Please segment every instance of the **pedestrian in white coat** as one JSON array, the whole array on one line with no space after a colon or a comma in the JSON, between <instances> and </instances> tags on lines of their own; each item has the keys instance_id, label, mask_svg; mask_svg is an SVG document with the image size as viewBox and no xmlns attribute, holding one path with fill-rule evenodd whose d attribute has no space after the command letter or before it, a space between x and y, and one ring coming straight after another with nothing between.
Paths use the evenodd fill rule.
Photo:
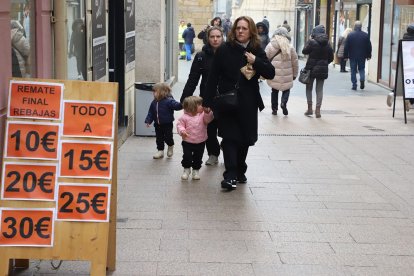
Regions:
<instances>
[{"instance_id":1,"label":"pedestrian in white coat","mask_svg":"<svg viewBox=\"0 0 414 276\"><path fill-rule=\"evenodd\" d=\"M267 57L275 68L275 76L273 79L267 80L268 85L272 88L271 98L272 112L273 115L277 115L278 105L278 97L279 91L282 91L281 106L284 115L288 115L287 104L290 94L290 90L293 86L293 82L296 78L298 74L298 56L294 48L290 43L291 39L287 29L284 27L279 27L274 33L272 39L266 47L265 50Z\"/></svg>"}]
</instances>

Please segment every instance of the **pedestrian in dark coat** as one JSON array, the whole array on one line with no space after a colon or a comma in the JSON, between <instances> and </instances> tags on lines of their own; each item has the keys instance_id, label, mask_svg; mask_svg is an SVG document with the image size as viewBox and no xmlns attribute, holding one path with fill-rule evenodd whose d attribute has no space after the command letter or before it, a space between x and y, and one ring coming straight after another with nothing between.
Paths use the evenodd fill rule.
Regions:
<instances>
[{"instance_id":1,"label":"pedestrian in dark coat","mask_svg":"<svg viewBox=\"0 0 414 276\"><path fill-rule=\"evenodd\" d=\"M354 27L354 31L349 34L346 40L344 51L344 57L350 59L351 74L352 90L357 90L357 81L356 74L358 69L360 77L360 89L364 89L365 85L365 61L371 59L372 47L371 42L368 36L368 34L362 31L362 25L360 21L356 21Z\"/></svg>"},{"instance_id":2,"label":"pedestrian in dark coat","mask_svg":"<svg viewBox=\"0 0 414 276\"><path fill-rule=\"evenodd\" d=\"M406 33L405 34L404 32L403 39L408 40L414 40L414 23L412 23L408 25Z\"/></svg>"},{"instance_id":3,"label":"pedestrian in dark coat","mask_svg":"<svg viewBox=\"0 0 414 276\"><path fill-rule=\"evenodd\" d=\"M260 93L258 80L261 75L267 79L273 79L275 73L274 68L268 60L264 51L260 46L260 39L258 38L256 25L250 17L246 16L242 16L237 18L228 37L228 41L217 49L207 83L206 89L205 106L214 108L213 99L217 92L222 94L233 89L238 85L238 107L232 112L215 110L215 115L218 119L218 135L223 138L221 143L223 151L225 170L223 174L224 179L221 183L221 187L225 189L231 190L236 188L236 182L244 183L248 180L245 175L247 168L246 159L249 147L254 145L258 138L258 110L264 110L264 105ZM248 63L252 64L255 71L254 76L249 80L242 74L240 69Z\"/></svg>"},{"instance_id":4,"label":"pedestrian in dark coat","mask_svg":"<svg viewBox=\"0 0 414 276\"><path fill-rule=\"evenodd\" d=\"M315 115L317 119L321 117L320 111L323 97L323 88L324 80L328 78L328 66L333 60L333 50L328 41L328 37L325 32L325 27L322 25L317 25L312 31L311 37L304 46L302 53L309 56L308 57L305 68L311 71L309 83L306 84L306 93L308 106L308 110L304 113L307 117L313 114L312 105L312 94L313 84L316 78L316 104Z\"/></svg>"},{"instance_id":5,"label":"pedestrian in dark coat","mask_svg":"<svg viewBox=\"0 0 414 276\"><path fill-rule=\"evenodd\" d=\"M191 60L191 48L193 44L193 40L195 37L195 33L193 28L191 25L191 23L187 23L187 29L183 32L182 36L184 39L185 46L186 52L186 60L189 61Z\"/></svg>"},{"instance_id":6,"label":"pedestrian in dark coat","mask_svg":"<svg viewBox=\"0 0 414 276\"><path fill-rule=\"evenodd\" d=\"M210 25L207 25L203 30L198 33L197 37L200 39L202 39L204 44L206 44L208 43L207 30L211 27L213 26L222 27L222 21L220 17L215 17L210 21Z\"/></svg>"},{"instance_id":7,"label":"pedestrian in dark coat","mask_svg":"<svg viewBox=\"0 0 414 276\"><path fill-rule=\"evenodd\" d=\"M259 22L255 24L258 30L258 34L261 42L261 48L264 50L270 41L268 33L269 33L269 31L266 24L263 22Z\"/></svg>"},{"instance_id":8,"label":"pedestrian in dark coat","mask_svg":"<svg viewBox=\"0 0 414 276\"><path fill-rule=\"evenodd\" d=\"M80 80L87 80L86 69L86 39L86 33L85 26L83 20L79 18L74 21L72 25L72 32L70 40L68 53L70 59L74 55L76 59L78 78Z\"/></svg>"},{"instance_id":9,"label":"pedestrian in dark coat","mask_svg":"<svg viewBox=\"0 0 414 276\"><path fill-rule=\"evenodd\" d=\"M200 91L200 96L205 99L205 89L207 80L211 67L215 51L223 42L223 30L217 26L212 26L207 31L208 41L206 45L203 46L202 51L196 54L192 64L189 76L184 88L180 101L182 104L187 96L192 96L199 82L201 76ZM218 163L218 157L220 153L220 146L217 137L217 131L218 129L217 120L213 119L207 126L207 133L208 137L206 141L206 147L209 157L205 164L208 165L213 165Z\"/></svg>"}]
</instances>

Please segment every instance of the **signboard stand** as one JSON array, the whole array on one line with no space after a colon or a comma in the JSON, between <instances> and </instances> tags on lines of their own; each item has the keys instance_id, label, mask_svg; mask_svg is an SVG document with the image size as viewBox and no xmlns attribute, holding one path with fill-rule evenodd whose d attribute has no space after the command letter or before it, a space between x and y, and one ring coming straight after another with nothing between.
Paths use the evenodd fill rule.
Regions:
<instances>
[{"instance_id":1,"label":"signboard stand","mask_svg":"<svg viewBox=\"0 0 414 276\"><path fill-rule=\"evenodd\" d=\"M395 109L396 99L397 95L403 98L404 117L405 125L407 122L407 111L405 101L410 99L414 99L414 69L413 65L414 59L414 41L404 40L399 40L398 50L397 57L397 68L395 78L394 91L393 117L395 117Z\"/></svg>"},{"instance_id":2,"label":"signboard stand","mask_svg":"<svg viewBox=\"0 0 414 276\"><path fill-rule=\"evenodd\" d=\"M40 86L51 83L57 87L62 84L63 90L61 116L51 112L30 110L25 107L12 109L18 114L26 114L22 117L10 116L12 112L8 113L3 166L0 205L0 275L8 275L9 271L10 259L72 260L89 261L91 265L90 275L105 275L107 270L115 270L117 176L117 119L116 111L118 94L117 83L52 80L23 80L11 80L17 85ZM68 114L73 115L67 123L74 120L82 127L84 133L78 134L79 130L74 127L64 127ZM35 113L49 114L52 118L31 118L26 115ZM30 97L39 98L31 103L46 104L40 100L42 93L35 95L31 89ZM98 108L101 116L108 116L113 119L98 120ZM64 103L68 103L73 106L64 109ZM14 124L25 127L20 131ZM65 153L62 149L62 144L66 145ZM70 161L62 163L62 158ZM98 124L103 127L94 128ZM56 130L57 125L61 130ZM88 148L82 148L86 144Z\"/></svg>"}]
</instances>

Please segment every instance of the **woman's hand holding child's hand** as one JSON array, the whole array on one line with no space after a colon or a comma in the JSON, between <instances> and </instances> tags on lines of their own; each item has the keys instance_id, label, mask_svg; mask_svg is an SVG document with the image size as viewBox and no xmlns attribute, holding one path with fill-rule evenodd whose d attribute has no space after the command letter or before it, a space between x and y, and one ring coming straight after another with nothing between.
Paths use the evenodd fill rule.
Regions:
<instances>
[{"instance_id":1,"label":"woman's hand holding child's hand","mask_svg":"<svg viewBox=\"0 0 414 276\"><path fill-rule=\"evenodd\" d=\"M148 129L150 126L150 124L147 123L146 126Z\"/></svg>"}]
</instances>

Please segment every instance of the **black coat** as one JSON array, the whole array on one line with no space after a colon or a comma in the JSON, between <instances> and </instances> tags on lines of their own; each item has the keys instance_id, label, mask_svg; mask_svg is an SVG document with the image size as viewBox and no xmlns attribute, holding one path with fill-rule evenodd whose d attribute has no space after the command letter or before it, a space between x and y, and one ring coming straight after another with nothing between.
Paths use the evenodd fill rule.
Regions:
<instances>
[{"instance_id":1,"label":"black coat","mask_svg":"<svg viewBox=\"0 0 414 276\"><path fill-rule=\"evenodd\" d=\"M308 56L307 62L305 68L311 71L311 77L318 79L328 79L328 66L333 60L333 50L328 41L328 38L326 34L318 34L320 35L315 35L312 39L308 40L302 52L304 54Z\"/></svg>"},{"instance_id":2,"label":"black coat","mask_svg":"<svg viewBox=\"0 0 414 276\"><path fill-rule=\"evenodd\" d=\"M195 37L195 33L193 27L187 27L187 29L185 29L182 35L182 38L184 38L185 44L193 44L193 40Z\"/></svg>"},{"instance_id":3,"label":"black coat","mask_svg":"<svg viewBox=\"0 0 414 276\"><path fill-rule=\"evenodd\" d=\"M344 53L344 57L347 58L358 60L363 60L371 58L372 48L372 47L368 34L360 30L355 30L348 34L345 44Z\"/></svg>"},{"instance_id":4,"label":"black coat","mask_svg":"<svg viewBox=\"0 0 414 276\"><path fill-rule=\"evenodd\" d=\"M214 56L214 52L210 45L206 44L208 45L204 45L202 51L197 53L194 58L187 81L183 90L182 95L180 99L181 104L187 96L192 96L198 84L200 78L201 76L200 91L200 96L204 99L205 88L207 81L208 74L210 70Z\"/></svg>"},{"instance_id":5,"label":"black coat","mask_svg":"<svg viewBox=\"0 0 414 276\"><path fill-rule=\"evenodd\" d=\"M171 96L158 101L154 99L151 103L145 121L146 124L151 124L153 121L155 125L160 125L174 122L174 110L181 110L182 106L180 102L175 101L173 97Z\"/></svg>"},{"instance_id":6,"label":"black coat","mask_svg":"<svg viewBox=\"0 0 414 276\"><path fill-rule=\"evenodd\" d=\"M267 25L263 22L259 22L256 24L256 28L257 27L261 26L263 29L263 33L259 34L258 34L260 38L261 42L261 48L264 50L270 41L268 33L269 33L269 31Z\"/></svg>"},{"instance_id":7,"label":"black coat","mask_svg":"<svg viewBox=\"0 0 414 276\"><path fill-rule=\"evenodd\" d=\"M205 106L214 108L214 104L213 99L217 92L222 93L232 90L237 82L239 83L238 95L239 105L236 111L219 113L215 111L215 115L218 120L218 135L224 139L231 140L247 145L254 145L258 138L258 109L262 110L264 106L260 93L258 81L260 75L268 79L273 79L275 74L275 69L268 60L264 51L260 47L253 49L248 45L246 49L240 45L227 42L217 49L215 54L206 87L205 100ZM247 64L247 60L244 54L247 51L253 53L256 57L253 67L257 72L249 81L241 74L240 69Z\"/></svg>"}]
</instances>

